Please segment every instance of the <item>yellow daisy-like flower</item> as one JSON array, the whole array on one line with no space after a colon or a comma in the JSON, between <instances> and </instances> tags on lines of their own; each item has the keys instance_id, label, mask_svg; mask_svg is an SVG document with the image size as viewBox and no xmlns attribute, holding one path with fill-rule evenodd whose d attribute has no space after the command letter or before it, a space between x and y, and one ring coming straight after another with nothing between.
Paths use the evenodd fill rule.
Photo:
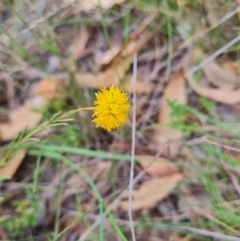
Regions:
<instances>
[{"instance_id":1,"label":"yellow daisy-like flower","mask_svg":"<svg viewBox=\"0 0 240 241\"><path fill-rule=\"evenodd\" d=\"M127 121L129 108L130 108L130 103L129 105L127 94L122 91L118 88L112 86L108 89L103 89L97 93L96 94L96 100L94 101L93 116L94 117L93 121L96 125L101 127L109 131L113 129L119 128L121 125Z\"/></svg>"}]
</instances>

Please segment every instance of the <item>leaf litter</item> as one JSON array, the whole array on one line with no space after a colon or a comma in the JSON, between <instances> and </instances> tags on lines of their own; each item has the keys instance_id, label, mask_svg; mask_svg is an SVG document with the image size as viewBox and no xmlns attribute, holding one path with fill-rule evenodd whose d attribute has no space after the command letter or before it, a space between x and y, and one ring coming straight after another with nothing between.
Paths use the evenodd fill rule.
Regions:
<instances>
[{"instance_id":1,"label":"leaf litter","mask_svg":"<svg viewBox=\"0 0 240 241\"><path fill-rule=\"evenodd\" d=\"M159 124L155 129L154 137L155 145L159 148L165 146L164 152L166 156L174 157L177 153L181 145L180 141L183 136L182 132L167 126L171 123L172 119L171 114L171 109L167 101L176 101L177 104L186 104L186 95L185 78L183 70L180 70L171 77L168 83L163 92L163 96L162 101L160 107L159 114L158 118Z\"/></svg>"},{"instance_id":2,"label":"leaf litter","mask_svg":"<svg viewBox=\"0 0 240 241\"><path fill-rule=\"evenodd\" d=\"M148 209L152 208L159 202L168 196L170 192L174 190L179 183L184 178L183 174L182 174L177 173L170 176L144 182L140 187L139 189L133 191L133 195L132 209L133 211L137 211L141 209ZM119 207L123 208L124 210L128 210L128 205L129 205L128 201L123 201L119 203ZM127 198L129 195L128 191L125 195Z\"/></svg>"}]
</instances>

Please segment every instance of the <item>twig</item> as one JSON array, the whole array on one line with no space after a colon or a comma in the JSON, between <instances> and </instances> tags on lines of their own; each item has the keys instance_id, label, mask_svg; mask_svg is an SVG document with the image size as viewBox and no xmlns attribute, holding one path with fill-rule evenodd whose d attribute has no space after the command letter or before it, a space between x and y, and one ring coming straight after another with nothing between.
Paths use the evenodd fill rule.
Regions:
<instances>
[{"instance_id":1,"label":"twig","mask_svg":"<svg viewBox=\"0 0 240 241\"><path fill-rule=\"evenodd\" d=\"M204 67L207 64L212 61L226 50L232 46L239 41L240 41L240 35L239 35L233 39L225 45L219 49L215 52L200 63L194 67L189 71L187 72L187 76L191 76L195 73L200 69Z\"/></svg>"},{"instance_id":2,"label":"twig","mask_svg":"<svg viewBox=\"0 0 240 241\"><path fill-rule=\"evenodd\" d=\"M227 235L210 231L196 228L192 227L180 226L173 226L162 224L163 225L159 224L154 228L166 229L164 230L181 231L188 232L196 234L203 236L212 238L220 240L236 241L240 241L240 238L238 237ZM78 212L66 209L61 209L66 212L66 215L69 215L75 217L79 217L79 213ZM99 216L92 214L86 214L86 218L90 220L99 220ZM120 225L127 225L128 223L128 221L120 219L115 219L116 222ZM135 226L140 226L142 222L138 222L134 221L133 224ZM106 221L105 225L109 225L110 224L106 219Z\"/></svg>"},{"instance_id":3,"label":"twig","mask_svg":"<svg viewBox=\"0 0 240 241\"><path fill-rule=\"evenodd\" d=\"M193 233L207 237L209 237L220 240L238 241L240 241L240 238L232 236L219 233L215 233L215 232L204 230L192 227L180 226L167 226L167 229L176 230L180 230Z\"/></svg>"},{"instance_id":4,"label":"twig","mask_svg":"<svg viewBox=\"0 0 240 241\"><path fill-rule=\"evenodd\" d=\"M240 6L235 9L231 11L224 16L216 22L209 28L206 29L196 36L197 37L192 38L191 36L190 40L182 44L179 48L180 49L185 48L191 44L195 41L196 41L215 28L222 24L237 13L239 13L240 11Z\"/></svg>"},{"instance_id":5,"label":"twig","mask_svg":"<svg viewBox=\"0 0 240 241\"><path fill-rule=\"evenodd\" d=\"M136 240L134 229L134 226L132 216L132 196L133 190L134 170L134 158L135 154L136 134L136 89L137 69L137 56L138 55L134 54L133 63L133 69L132 86L133 94L132 115L132 135L131 154L131 162L130 171L129 190L129 198L128 203L129 201L128 210L129 222L133 241L137 241Z\"/></svg>"},{"instance_id":6,"label":"twig","mask_svg":"<svg viewBox=\"0 0 240 241\"><path fill-rule=\"evenodd\" d=\"M83 233L81 237L78 241L84 241L86 237L88 237L95 228L99 225L100 219L99 217L92 226L84 233ZM126 189L124 189L120 194L108 208L108 210L109 212L115 208L122 199L124 196ZM133 181L133 186L142 178L147 171L150 166L151 166L152 162L150 162L149 165L136 176ZM162 152L165 147L166 146L163 146L156 155L156 158L160 156ZM107 217L106 216L106 210L103 214L103 218Z\"/></svg>"}]
</instances>

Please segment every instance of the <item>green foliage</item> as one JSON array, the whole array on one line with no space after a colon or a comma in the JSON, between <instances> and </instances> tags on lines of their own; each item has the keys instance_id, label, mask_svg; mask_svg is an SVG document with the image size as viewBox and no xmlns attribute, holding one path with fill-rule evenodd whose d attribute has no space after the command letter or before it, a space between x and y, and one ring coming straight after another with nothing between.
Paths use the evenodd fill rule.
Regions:
<instances>
[{"instance_id":1,"label":"green foliage","mask_svg":"<svg viewBox=\"0 0 240 241\"><path fill-rule=\"evenodd\" d=\"M170 115L172 118L172 120L170 124L169 125L173 128L177 130L179 130L183 132L188 136L195 132L196 128L199 127L199 123L196 121L192 121L190 122L189 120L192 114L187 110L186 105L180 104L179 104L175 101L169 101L168 99L167 103L171 109L171 111Z\"/></svg>"},{"instance_id":2,"label":"green foliage","mask_svg":"<svg viewBox=\"0 0 240 241\"><path fill-rule=\"evenodd\" d=\"M52 41L48 39L45 39L40 45L41 48L46 50L50 52L52 54L59 54L60 52L60 50L56 44L57 43L55 43Z\"/></svg>"},{"instance_id":3,"label":"green foliage","mask_svg":"<svg viewBox=\"0 0 240 241\"><path fill-rule=\"evenodd\" d=\"M199 101L201 106L207 110L209 112L213 111L214 107L215 107L215 103L212 101L202 96L200 96Z\"/></svg>"},{"instance_id":4,"label":"green foliage","mask_svg":"<svg viewBox=\"0 0 240 241\"><path fill-rule=\"evenodd\" d=\"M26 199L22 200L14 200L9 204L8 202L8 205L12 206L9 212L9 214L6 220L2 221L0 221L0 225L4 228L10 233L12 237L16 237L24 232L26 228L35 226L37 223L37 219L40 214L40 201L38 196L31 196ZM0 214L2 215L6 214L4 213L5 214Z\"/></svg>"}]
</instances>

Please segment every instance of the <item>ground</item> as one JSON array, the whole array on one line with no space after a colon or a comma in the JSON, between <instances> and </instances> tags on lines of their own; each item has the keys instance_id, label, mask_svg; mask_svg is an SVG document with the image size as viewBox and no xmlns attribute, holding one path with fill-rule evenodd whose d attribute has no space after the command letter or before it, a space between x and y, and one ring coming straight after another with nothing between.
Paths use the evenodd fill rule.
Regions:
<instances>
[{"instance_id":1,"label":"ground","mask_svg":"<svg viewBox=\"0 0 240 241\"><path fill-rule=\"evenodd\" d=\"M23 1L5 0L0 3L0 197L0 240L48 240L55 241L98 240L179 241L202 240L240 240L239 210L240 190L239 182L240 164L239 145L240 95L239 30L240 2L221 0L208 1L166 0L145 1L121 0L55 0ZM105 93L110 88L119 88L119 92L112 92L113 100L110 94L97 97L96 93ZM105 117L98 122L93 121L97 110ZM114 130L101 128L94 123L109 127L123 124ZM104 120L111 115L111 123ZM96 109L96 103L102 107Z\"/></svg>"}]
</instances>

